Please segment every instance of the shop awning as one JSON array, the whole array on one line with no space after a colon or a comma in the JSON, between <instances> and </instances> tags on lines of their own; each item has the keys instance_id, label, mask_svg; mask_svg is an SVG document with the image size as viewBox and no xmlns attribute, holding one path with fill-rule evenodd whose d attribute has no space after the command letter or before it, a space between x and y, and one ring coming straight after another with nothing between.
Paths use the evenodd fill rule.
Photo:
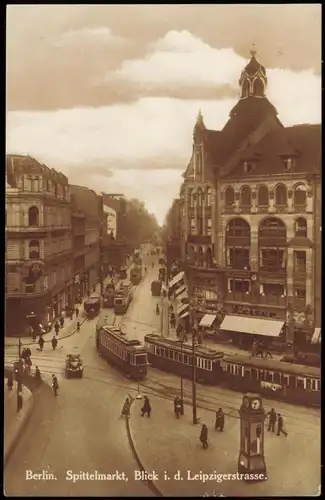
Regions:
<instances>
[{"instance_id":1,"label":"shop awning","mask_svg":"<svg viewBox=\"0 0 325 500\"><path fill-rule=\"evenodd\" d=\"M321 344L321 328L315 328L314 331L311 341L312 344Z\"/></svg>"},{"instance_id":2,"label":"shop awning","mask_svg":"<svg viewBox=\"0 0 325 500\"><path fill-rule=\"evenodd\" d=\"M170 288L174 287L177 283L183 279L185 273L183 271L179 273L169 282L169 288Z\"/></svg>"},{"instance_id":3,"label":"shop awning","mask_svg":"<svg viewBox=\"0 0 325 500\"><path fill-rule=\"evenodd\" d=\"M284 324L284 321L269 320L257 318L253 318L241 316L226 316L223 321L220 327L223 330L231 331L256 335L274 337L278 337Z\"/></svg>"},{"instance_id":4,"label":"shop awning","mask_svg":"<svg viewBox=\"0 0 325 500\"><path fill-rule=\"evenodd\" d=\"M177 307L176 311L179 316L180 316L185 313L185 312L188 311L188 307L189 308L188 304L182 304L178 307Z\"/></svg>"},{"instance_id":5,"label":"shop awning","mask_svg":"<svg viewBox=\"0 0 325 500\"><path fill-rule=\"evenodd\" d=\"M202 318L199 324L199 326L206 327L211 327L216 318L216 315L212 314L205 314Z\"/></svg>"}]
</instances>

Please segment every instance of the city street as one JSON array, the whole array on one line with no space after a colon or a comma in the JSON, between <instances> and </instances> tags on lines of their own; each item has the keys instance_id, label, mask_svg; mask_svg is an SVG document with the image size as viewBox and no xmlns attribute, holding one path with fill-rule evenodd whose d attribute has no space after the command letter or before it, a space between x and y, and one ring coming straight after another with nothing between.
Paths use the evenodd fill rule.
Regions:
<instances>
[{"instance_id":1,"label":"city street","mask_svg":"<svg viewBox=\"0 0 325 500\"><path fill-rule=\"evenodd\" d=\"M136 495L149 496L153 495L145 484L131 479L137 466L127 439L125 422L118 417L126 395L130 390L135 396L137 387L116 369L99 357L95 349L94 335L97 319L85 322L80 331L60 342L57 351L53 352L49 347L42 353L32 354L33 363L38 365L48 381L52 372L58 375L60 390L58 398L54 398L49 386L42 387L36 398L36 407L21 439L9 462L5 472L6 494L21 494L77 496L92 495ZM147 421L140 425L137 413L131 418L131 429L134 424L137 430L135 441L142 453L149 449L147 441L157 437L156 424L160 426L159 438L154 448L154 454L143 456L147 467L158 467L155 457L163 458L159 450L163 446L163 456L171 443L170 426L163 428L167 417L174 423L172 400L179 391L179 377L150 368L147 379L140 385L141 392L150 396L153 406L152 431ZM283 414L290 437L290 449L293 444L306 448L307 441L310 460L319 454L319 442L315 438L320 428L320 411L269 400L264 400L265 409L275 408ZM141 341L147 332L159 331L160 319L154 312L158 298L151 298L150 285L157 272L157 267L148 269L147 275L136 289L130 308L122 320L123 329ZM238 410L243 396L239 393L221 388L204 386L197 384L198 416L212 424L216 408L222 406L229 422L228 427L232 439L226 441L235 455L238 450ZM103 473L124 472L129 476L129 481L79 481L74 484L64 478L67 470L91 472L97 470ZM81 352L84 364L84 378L80 380L66 380L64 376L64 359L69 352ZM38 472L44 469L56 475L57 481L25 481L25 469ZM191 426L189 414L192 410L188 407L186 421L182 427L184 439L198 433L198 427ZM186 403L191 403L191 381L184 380L184 398ZM114 322L113 309L104 309L101 313L110 316ZM290 455L292 467L299 455L293 451ZM214 467L218 466L218 458L213 454ZM156 407L161 408L158 422ZM195 455L197 446L194 441L193 450ZM286 443L281 439L281 450ZM208 454L214 453L212 447ZM165 420L160 417L165 414Z\"/></svg>"}]
</instances>

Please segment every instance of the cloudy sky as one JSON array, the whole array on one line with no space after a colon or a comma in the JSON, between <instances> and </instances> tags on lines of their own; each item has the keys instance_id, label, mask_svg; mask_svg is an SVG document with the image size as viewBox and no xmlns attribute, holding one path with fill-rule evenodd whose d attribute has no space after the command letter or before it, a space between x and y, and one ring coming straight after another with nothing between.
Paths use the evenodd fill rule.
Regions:
<instances>
[{"instance_id":1,"label":"cloudy sky","mask_svg":"<svg viewBox=\"0 0 325 500\"><path fill-rule=\"evenodd\" d=\"M267 69L269 81L267 96L276 107L283 125L321 122L321 4L253 5L236 5L114 6L106 5L53 6L13 5L7 6L7 152L30 155L68 175L70 182L87 186L97 191L118 192L144 200L148 208L162 222L173 198L178 194L181 178L191 154L192 133L198 111L202 110L207 128L221 129L239 96L238 80L242 69L248 61L251 47L255 44L258 59Z\"/></svg>"}]
</instances>

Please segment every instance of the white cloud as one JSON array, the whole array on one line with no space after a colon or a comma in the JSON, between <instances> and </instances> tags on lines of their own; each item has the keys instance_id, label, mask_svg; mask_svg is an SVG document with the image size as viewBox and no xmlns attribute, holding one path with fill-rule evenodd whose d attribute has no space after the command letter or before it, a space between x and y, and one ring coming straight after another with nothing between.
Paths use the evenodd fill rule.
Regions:
<instances>
[{"instance_id":1,"label":"white cloud","mask_svg":"<svg viewBox=\"0 0 325 500\"><path fill-rule=\"evenodd\" d=\"M106 27L98 27L96 28L84 28L77 30L72 30L62 34L55 44L55 46L59 47L70 46L70 45L77 46L82 43L107 44L112 44L114 45L123 43L125 40L122 38L115 35L110 28Z\"/></svg>"}]
</instances>

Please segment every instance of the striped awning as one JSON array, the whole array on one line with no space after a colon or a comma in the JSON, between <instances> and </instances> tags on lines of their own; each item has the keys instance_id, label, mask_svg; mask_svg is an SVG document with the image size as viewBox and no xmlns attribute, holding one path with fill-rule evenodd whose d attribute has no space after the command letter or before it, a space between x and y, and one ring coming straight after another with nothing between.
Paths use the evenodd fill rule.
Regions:
<instances>
[{"instance_id":1,"label":"striped awning","mask_svg":"<svg viewBox=\"0 0 325 500\"><path fill-rule=\"evenodd\" d=\"M184 313L180 316L180 319L184 319L189 316L189 312L188 311Z\"/></svg>"},{"instance_id":2,"label":"striped awning","mask_svg":"<svg viewBox=\"0 0 325 500\"><path fill-rule=\"evenodd\" d=\"M216 315L212 314L205 314L202 318L199 324L199 326L206 327L211 327L216 318Z\"/></svg>"},{"instance_id":3,"label":"striped awning","mask_svg":"<svg viewBox=\"0 0 325 500\"><path fill-rule=\"evenodd\" d=\"M315 328L314 331L311 341L312 344L321 344L321 328Z\"/></svg>"},{"instance_id":4,"label":"striped awning","mask_svg":"<svg viewBox=\"0 0 325 500\"><path fill-rule=\"evenodd\" d=\"M174 287L177 283L183 279L185 273L183 271L179 273L169 282L169 288L170 288Z\"/></svg>"}]
</instances>

